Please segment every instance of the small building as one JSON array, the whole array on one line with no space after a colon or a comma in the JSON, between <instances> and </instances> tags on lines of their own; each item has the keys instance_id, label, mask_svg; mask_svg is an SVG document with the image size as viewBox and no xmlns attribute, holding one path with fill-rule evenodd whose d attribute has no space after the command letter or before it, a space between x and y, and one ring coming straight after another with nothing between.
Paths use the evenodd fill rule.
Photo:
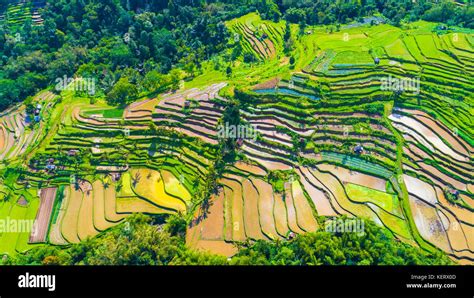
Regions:
<instances>
[{"instance_id":1,"label":"small building","mask_svg":"<svg viewBox=\"0 0 474 298\"><path fill-rule=\"evenodd\" d=\"M41 118L40 116L34 116L34 121L36 122L40 122Z\"/></svg>"},{"instance_id":2,"label":"small building","mask_svg":"<svg viewBox=\"0 0 474 298\"><path fill-rule=\"evenodd\" d=\"M455 198L457 199L459 195L459 191L457 189L451 188L450 190L449 188L449 193Z\"/></svg>"},{"instance_id":3,"label":"small building","mask_svg":"<svg viewBox=\"0 0 474 298\"><path fill-rule=\"evenodd\" d=\"M73 149L72 149L68 151L67 154L69 156L76 156L79 152L79 150Z\"/></svg>"},{"instance_id":4,"label":"small building","mask_svg":"<svg viewBox=\"0 0 474 298\"><path fill-rule=\"evenodd\" d=\"M42 109L42 105L39 103L38 103L36 108L37 110L41 110Z\"/></svg>"},{"instance_id":5,"label":"small building","mask_svg":"<svg viewBox=\"0 0 474 298\"><path fill-rule=\"evenodd\" d=\"M46 164L46 169L49 171L54 171L56 168L57 167L53 164L48 164L47 166Z\"/></svg>"},{"instance_id":6,"label":"small building","mask_svg":"<svg viewBox=\"0 0 474 298\"><path fill-rule=\"evenodd\" d=\"M288 239L290 240L295 238L296 236L297 235L293 232L290 232L288 235Z\"/></svg>"},{"instance_id":7,"label":"small building","mask_svg":"<svg viewBox=\"0 0 474 298\"><path fill-rule=\"evenodd\" d=\"M111 175L113 182L118 182L121 178L121 173L117 172L113 172L112 174L111 172Z\"/></svg>"},{"instance_id":8,"label":"small building","mask_svg":"<svg viewBox=\"0 0 474 298\"><path fill-rule=\"evenodd\" d=\"M375 58L374 59L374 63L377 65L379 65L380 61L381 60L377 57Z\"/></svg>"},{"instance_id":9,"label":"small building","mask_svg":"<svg viewBox=\"0 0 474 298\"><path fill-rule=\"evenodd\" d=\"M241 138L240 138L238 139L237 139L236 143L238 147L242 147L242 146L244 142L245 141Z\"/></svg>"},{"instance_id":10,"label":"small building","mask_svg":"<svg viewBox=\"0 0 474 298\"><path fill-rule=\"evenodd\" d=\"M356 154L360 154L364 153L364 150L363 146L359 145L357 145L356 147L355 145L354 151Z\"/></svg>"}]
</instances>

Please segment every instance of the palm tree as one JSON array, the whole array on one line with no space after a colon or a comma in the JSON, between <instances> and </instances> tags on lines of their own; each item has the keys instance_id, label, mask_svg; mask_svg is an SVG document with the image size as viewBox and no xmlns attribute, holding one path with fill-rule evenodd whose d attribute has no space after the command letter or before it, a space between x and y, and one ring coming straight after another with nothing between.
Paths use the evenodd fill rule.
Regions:
<instances>
[{"instance_id":1,"label":"palm tree","mask_svg":"<svg viewBox=\"0 0 474 298\"><path fill-rule=\"evenodd\" d=\"M135 188L136 186L136 185L140 180L141 176L139 172L137 172L134 176L133 178L132 176L132 183Z\"/></svg>"}]
</instances>

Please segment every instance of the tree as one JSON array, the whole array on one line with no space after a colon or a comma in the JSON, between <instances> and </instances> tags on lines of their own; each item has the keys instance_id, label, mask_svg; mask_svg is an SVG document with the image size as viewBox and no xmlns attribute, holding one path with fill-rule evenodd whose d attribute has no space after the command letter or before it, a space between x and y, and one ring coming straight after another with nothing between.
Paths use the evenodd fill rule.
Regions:
<instances>
[{"instance_id":1,"label":"tree","mask_svg":"<svg viewBox=\"0 0 474 298\"><path fill-rule=\"evenodd\" d=\"M131 102L138 94L136 86L130 83L127 77L122 77L114 86L111 91L107 94L106 99L109 104L122 106L127 104Z\"/></svg>"},{"instance_id":2,"label":"tree","mask_svg":"<svg viewBox=\"0 0 474 298\"><path fill-rule=\"evenodd\" d=\"M269 19L275 21L273 22L278 22L281 16L281 13L278 6L275 2L274 0L259 0L259 2L257 2L257 9L263 19Z\"/></svg>"},{"instance_id":3,"label":"tree","mask_svg":"<svg viewBox=\"0 0 474 298\"><path fill-rule=\"evenodd\" d=\"M143 85L147 91L154 91L158 90L162 88L169 83L166 77L167 76L165 76L156 70L152 70L146 74L144 80Z\"/></svg>"},{"instance_id":4,"label":"tree","mask_svg":"<svg viewBox=\"0 0 474 298\"><path fill-rule=\"evenodd\" d=\"M171 86L171 89L174 91L178 90L180 87L181 82L183 75L182 71L178 69L173 69L169 74L169 78Z\"/></svg>"},{"instance_id":5,"label":"tree","mask_svg":"<svg viewBox=\"0 0 474 298\"><path fill-rule=\"evenodd\" d=\"M292 36L291 27L289 22L286 22L285 27L285 32L284 37L285 49L284 47L285 53L288 53L292 51L294 43L293 40Z\"/></svg>"}]
</instances>

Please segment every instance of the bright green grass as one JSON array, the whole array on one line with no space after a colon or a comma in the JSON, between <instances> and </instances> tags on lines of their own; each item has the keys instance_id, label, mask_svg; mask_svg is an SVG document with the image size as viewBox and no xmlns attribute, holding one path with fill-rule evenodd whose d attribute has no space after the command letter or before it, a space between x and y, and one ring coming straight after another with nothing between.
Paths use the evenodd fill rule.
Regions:
<instances>
[{"instance_id":1,"label":"bright green grass","mask_svg":"<svg viewBox=\"0 0 474 298\"><path fill-rule=\"evenodd\" d=\"M392 215L376 205L370 203L370 208L376 213L384 225L390 230L396 234L406 239L411 240L413 239L408 226L407 221L397 216Z\"/></svg>"},{"instance_id":2,"label":"bright green grass","mask_svg":"<svg viewBox=\"0 0 474 298\"><path fill-rule=\"evenodd\" d=\"M349 198L354 201L364 203L369 203L370 208L376 213L385 226L395 233L408 239L411 239L412 237L407 224L401 217L403 217L398 200L397 195L390 194L377 190L365 187L358 184L346 183L345 188Z\"/></svg>"},{"instance_id":3,"label":"bright green grass","mask_svg":"<svg viewBox=\"0 0 474 298\"><path fill-rule=\"evenodd\" d=\"M39 209L40 201L38 198L33 198L29 200L29 202L25 216L20 219L34 221L36 217L36 215ZM23 233L18 233L18 238L16 246L16 250L19 252L24 252L36 246L28 243L29 241L30 234L29 232L25 232Z\"/></svg>"},{"instance_id":4,"label":"bright green grass","mask_svg":"<svg viewBox=\"0 0 474 298\"><path fill-rule=\"evenodd\" d=\"M333 162L347 166L366 173L370 173L380 177L389 178L394 174L384 167L380 166L379 164L375 164L359 158L343 154L332 152L327 152L325 151L321 153L322 159L326 161Z\"/></svg>"},{"instance_id":5,"label":"bright green grass","mask_svg":"<svg viewBox=\"0 0 474 298\"><path fill-rule=\"evenodd\" d=\"M336 64L348 64L352 65L363 64L367 64L374 65L374 61L372 57L368 52L356 51L345 51L337 54L334 60L332 61L333 65Z\"/></svg>"},{"instance_id":6,"label":"bright green grass","mask_svg":"<svg viewBox=\"0 0 474 298\"><path fill-rule=\"evenodd\" d=\"M430 33L430 35L419 35L415 36L415 39L418 45L425 57L429 58L442 60L451 64L455 65L459 64L455 60L437 49L436 45L433 39L433 37Z\"/></svg>"},{"instance_id":7,"label":"bright green grass","mask_svg":"<svg viewBox=\"0 0 474 298\"><path fill-rule=\"evenodd\" d=\"M122 118L124 110L124 108L112 108L114 109L95 110L91 110L84 112L84 115L88 116L95 115L100 115L105 118Z\"/></svg>"},{"instance_id":8,"label":"bright green grass","mask_svg":"<svg viewBox=\"0 0 474 298\"><path fill-rule=\"evenodd\" d=\"M388 56L392 58L397 58L410 61L415 61L406 48L402 40L398 39L393 43L386 46L385 47L385 52L386 50Z\"/></svg>"},{"instance_id":9,"label":"bright green grass","mask_svg":"<svg viewBox=\"0 0 474 298\"><path fill-rule=\"evenodd\" d=\"M349 198L355 201L360 202L371 202L391 213L397 213L399 208L397 201L397 196L390 194L377 190L365 187L357 184L347 183L345 186Z\"/></svg>"},{"instance_id":10,"label":"bright green grass","mask_svg":"<svg viewBox=\"0 0 474 298\"><path fill-rule=\"evenodd\" d=\"M130 172L124 172L121 178L122 186L117 194L118 197L131 197L135 196L135 194L132 189L131 185L132 181L131 180L132 178ZM145 179L145 177L141 177L141 179Z\"/></svg>"},{"instance_id":11,"label":"bright green grass","mask_svg":"<svg viewBox=\"0 0 474 298\"><path fill-rule=\"evenodd\" d=\"M64 195L65 185L60 185L58 188L56 195L55 202L55 203L52 214L51 221L52 224L55 224L58 217L62 202L64 198Z\"/></svg>"},{"instance_id":12,"label":"bright green grass","mask_svg":"<svg viewBox=\"0 0 474 298\"><path fill-rule=\"evenodd\" d=\"M416 42L415 37L410 35L403 38L403 41L406 47L410 53L415 59L416 61L421 62L425 62L426 60L424 56L422 54Z\"/></svg>"},{"instance_id":13,"label":"bright green grass","mask_svg":"<svg viewBox=\"0 0 474 298\"><path fill-rule=\"evenodd\" d=\"M0 242L0 254L14 255L16 252L15 248L19 237L21 233L13 231L7 231L2 234ZM11 222L14 221L23 220L27 219L27 215L28 209L27 207L22 207L15 203L10 203L10 213L6 216L1 218L5 220L8 218ZM14 228L11 225L10 228Z\"/></svg>"},{"instance_id":14,"label":"bright green grass","mask_svg":"<svg viewBox=\"0 0 474 298\"><path fill-rule=\"evenodd\" d=\"M16 242L16 238L14 243L9 242L8 233L2 232L0 234L0 254L8 253L11 249L12 250L11 246L15 247ZM4 202L5 201L1 202L0 203L0 220L6 220L9 216L12 208L12 204L10 201Z\"/></svg>"},{"instance_id":15,"label":"bright green grass","mask_svg":"<svg viewBox=\"0 0 474 298\"><path fill-rule=\"evenodd\" d=\"M371 40L364 34L358 30L347 30L349 31L332 33L317 36L316 38L318 46L322 49L326 50L327 49L345 49L349 50L351 49L355 51L359 50L363 51L368 50L368 46Z\"/></svg>"}]
</instances>

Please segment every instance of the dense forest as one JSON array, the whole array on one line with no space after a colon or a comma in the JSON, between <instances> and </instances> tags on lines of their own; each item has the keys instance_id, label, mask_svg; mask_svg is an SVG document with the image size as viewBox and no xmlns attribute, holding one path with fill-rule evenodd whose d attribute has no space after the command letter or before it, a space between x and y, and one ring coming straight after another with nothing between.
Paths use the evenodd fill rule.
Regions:
<instances>
[{"instance_id":1,"label":"dense forest","mask_svg":"<svg viewBox=\"0 0 474 298\"><path fill-rule=\"evenodd\" d=\"M381 228L370 222L366 222L363 236L356 233L331 233L321 230L317 232L300 235L289 241L242 243L239 253L231 259L189 249L185 245L186 222L177 216L168 217L165 223L163 218L140 215L134 215L123 223L98 237L64 249L53 246L44 246L31 250L26 254L3 260L6 265L40 264L47 265L421 265L440 265L452 263L446 255L440 252L432 254L395 240L386 229Z\"/></svg>"},{"instance_id":2,"label":"dense forest","mask_svg":"<svg viewBox=\"0 0 474 298\"><path fill-rule=\"evenodd\" d=\"M213 58L230 46L228 42L230 35L223 22L227 20L257 10L263 18L276 20L283 19L301 26L339 24L357 21L366 16L381 14L391 23L399 26L402 22L423 19L469 27L474 27L474 8L470 5L458 6L451 1L413 0L364 0L360 1L308 0L167 0L48 0L39 11L44 21L41 26L35 26L30 19L13 25L3 21L0 28L0 111L17 102L24 100L38 91L54 84L60 78L78 76L96 79L98 91L88 96L105 96L111 104L122 105L145 93L178 88L180 79L188 79L200 73L202 63ZM16 1L0 0L0 14L6 15L8 4ZM224 55L224 63L239 58L234 55ZM217 63L216 67L228 67Z\"/></svg>"}]
</instances>

